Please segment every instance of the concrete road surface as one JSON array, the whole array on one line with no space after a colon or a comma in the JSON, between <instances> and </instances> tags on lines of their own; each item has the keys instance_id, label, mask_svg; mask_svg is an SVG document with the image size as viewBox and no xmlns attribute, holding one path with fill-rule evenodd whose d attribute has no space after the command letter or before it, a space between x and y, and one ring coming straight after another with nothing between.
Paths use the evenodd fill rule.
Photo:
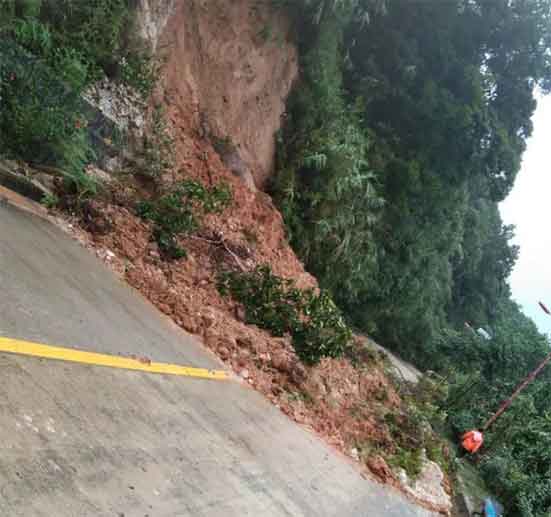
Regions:
<instances>
[{"instance_id":1,"label":"concrete road surface","mask_svg":"<svg viewBox=\"0 0 551 517\"><path fill-rule=\"evenodd\" d=\"M312 435L290 421L260 395L235 381L211 381L149 374L5 354L0 354L0 516L49 517L122 516L126 517L203 516L346 516L402 517L431 515L388 488L362 479L355 468ZM145 355L155 360L217 369L222 366L193 338L176 328L135 292L122 283L86 251L50 223L0 203L0 336L29 340L113 354Z\"/></svg>"}]
</instances>

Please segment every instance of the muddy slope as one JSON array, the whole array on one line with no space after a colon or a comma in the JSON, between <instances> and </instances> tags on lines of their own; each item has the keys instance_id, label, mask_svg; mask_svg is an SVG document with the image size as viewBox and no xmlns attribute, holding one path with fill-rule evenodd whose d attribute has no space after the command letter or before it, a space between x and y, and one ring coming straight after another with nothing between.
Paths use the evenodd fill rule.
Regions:
<instances>
[{"instance_id":1,"label":"muddy slope","mask_svg":"<svg viewBox=\"0 0 551 517\"><path fill-rule=\"evenodd\" d=\"M391 412L398 426L407 425L407 414L396 388L386 374L383 360L363 339L356 340L357 361L328 359L313 367L306 367L298 361L289 338L274 338L268 332L246 323L243 308L220 295L216 286L218 272L223 268L249 269L268 263L276 274L295 280L300 287L317 287L316 279L307 273L287 242L282 217L267 194L253 187L264 185L273 168L275 136L284 113L286 99L298 72L296 51L289 39L289 26L285 19L254 0L141 0L141 29L165 63L153 102L164 105L175 146L175 167L161 180L164 185L191 177L209 186L224 182L231 186L234 202L220 215L210 215L199 232L179 242L187 250L187 258L169 262L163 261L152 235L152 226L135 216L135 201L150 194L127 175L112 183L112 196L89 204L85 216L72 227L73 233L126 280L183 328L198 337L247 383L259 391L293 419L319 435L357 463L364 473L396 486L400 484L384 459L398 450L386 417ZM447 514L448 508L428 498L420 503Z\"/></svg>"},{"instance_id":2,"label":"muddy slope","mask_svg":"<svg viewBox=\"0 0 551 517\"><path fill-rule=\"evenodd\" d=\"M141 0L140 21L142 34L147 37L165 65L164 83L165 97L164 101L186 131L193 129L216 140L230 140L239 157L236 169L248 169L258 187L263 187L273 169L275 149L275 136L285 112L285 102L299 71L297 52L290 38L290 27L287 20L268 6L254 0L166 0L159 2Z\"/></svg>"}]
</instances>

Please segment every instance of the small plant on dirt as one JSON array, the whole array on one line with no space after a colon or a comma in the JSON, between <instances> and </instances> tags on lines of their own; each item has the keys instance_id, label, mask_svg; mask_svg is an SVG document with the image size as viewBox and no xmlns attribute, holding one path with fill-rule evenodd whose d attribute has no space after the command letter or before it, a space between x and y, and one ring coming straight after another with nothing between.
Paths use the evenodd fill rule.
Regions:
<instances>
[{"instance_id":1,"label":"small plant on dirt","mask_svg":"<svg viewBox=\"0 0 551 517\"><path fill-rule=\"evenodd\" d=\"M268 42L272 39L273 35L273 29L270 25L266 24L260 31L258 35L264 43Z\"/></svg>"},{"instance_id":2,"label":"small plant on dirt","mask_svg":"<svg viewBox=\"0 0 551 517\"><path fill-rule=\"evenodd\" d=\"M48 209L52 209L58 206L59 202L60 202L59 197L55 194L47 194L41 199L41 204Z\"/></svg>"},{"instance_id":3,"label":"small plant on dirt","mask_svg":"<svg viewBox=\"0 0 551 517\"><path fill-rule=\"evenodd\" d=\"M165 113L162 106L156 106L151 115L148 130L143 139L143 147L140 153L141 157L139 164L134 170L134 174L155 180L159 179L173 167L174 145L174 141L167 125Z\"/></svg>"},{"instance_id":4,"label":"small plant on dirt","mask_svg":"<svg viewBox=\"0 0 551 517\"><path fill-rule=\"evenodd\" d=\"M352 337L352 333L345 323L340 312L328 294L323 292L318 295L312 290L302 290L296 287L293 281L274 275L268 265L263 265L250 272L224 272L220 274L218 286L222 295L230 295L244 306L248 323L257 325L267 330L274 336L291 335L294 347L301 360L308 364L315 364L323 357L337 357L342 356Z\"/></svg>"},{"instance_id":5,"label":"small plant on dirt","mask_svg":"<svg viewBox=\"0 0 551 517\"><path fill-rule=\"evenodd\" d=\"M420 449L408 449L398 448L395 454L391 455L388 460L388 463L395 469L403 469L407 474L410 479L416 479L421 473L423 465L422 450Z\"/></svg>"},{"instance_id":6,"label":"small plant on dirt","mask_svg":"<svg viewBox=\"0 0 551 517\"><path fill-rule=\"evenodd\" d=\"M121 59L119 63L120 75L123 83L133 87L144 99L148 98L156 83L160 67L159 63L144 51L138 51L140 52L130 53Z\"/></svg>"},{"instance_id":7,"label":"small plant on dirt","mask_svg":"<svg viewBox=\"0 0 551 517\"><path fill-rule=\"evenodd\" d=\"M178 237L191 234L201 227L201 220L204 215L211 213L219 213L230 204L232 197L230 188L224 184L208 189L198 182L190 179L174 185L170 190L156 199L140 202L137 206L137 212L140 217L153 223L153 236L159 246L160 250L167 259L176 259L186 257L186 252L178 243Z\"/></svg>"}]
</instances>

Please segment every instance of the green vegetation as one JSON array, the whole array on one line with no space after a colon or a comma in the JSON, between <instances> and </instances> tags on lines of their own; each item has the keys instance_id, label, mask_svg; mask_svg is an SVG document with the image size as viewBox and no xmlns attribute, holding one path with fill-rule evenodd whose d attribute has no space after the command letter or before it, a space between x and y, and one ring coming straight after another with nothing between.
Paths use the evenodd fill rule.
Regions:
<instances>
[{"instance_id":1,"label":"green vegetation","mask_svg":"<svg viewBox=\"0 0 551 517\"><path fill-rule=\"evenodd\" d=\"M0 96L2 100L2 109L0 113L0 148L3 155L58 168L71 184L81 193L95 193L95 183L84 173L84 167L93 158L93 151L86 138L85 120L82 114L82 105L77 91L67 89L59 79L56 71L45 65L33 55L24 51L15 43L4 40L0 58Z\"/></svg>"},{"instance_id":2,"label":"green vegetation","mask_svg":"<svg viewBox=\"0 0 551 517\"><path fill-rule=\"evenodd\" d=\"M447 386L439 380L425 374L419 381L417 385L408 387L406 391L402 390L401 395L403 403L403 413L394 413L390 412L385 415L385 422L392 436L395 450L386 454L389 464L394 467L403 468L410 478L415 478L420 474L424 459L423 450L428 459L439 464L445 473L452 476L456 469L454 448L449 445L447 439L443 437L446 425L445 414L442 410L447 394ZM398 389L403 384L396 380Z\"/></svg>"},{"instance_id":3,"label":"green vegetation","mask_svg":"<svg viewBox=\"0 0 551 517\"><path fill-rule=\"evenodd\" d=\"M376 268L376 249L373 232L378 222L383 204L381 197L376 188L376 178L368 164L370 141L367 133L361 126L360 105L348 106L344 98L340 57L341 40L335 19L322 23L313 48L307 50L304 57L304 86L296 91L289 104L290 120L280 136L279 174L274 185L275 197L286 220L292 244L297 248L308 267L320 280L323 286L331 291L336 301L348 310L351 304L359 303L361 295L373 287Z\"/></svg>"},{"instance_id":4,"label":"green vegetation","mask_svg":"<svg viewBox=\"0 0 551 517\"><path fill-rule=\"evenodd\" d=\"M86 86L105 75L128 83L147 95L153 84L154 72L146 55L132 39L129 30L132 26L132 10L126 0L94 0L87 2L68 0L1 0L0 5L0 38L2 45L0 52L0 153L6 157L20 159L55 168L66 179L66 188L81 198L95 193L97 188L93 180L86 175L84 168L93 158L93 152L87 135L85 111L80 95Z\"/></svg>"},{"instance_id":5,"label":"green vegetation","mask_svg":"<svg viewBox=\"0 0 551 517\"><path fill-rule=\"evenodd\" d=\"M273 2L294 18L303 74L289 102L287 121L279 137L278 172L272 190L284 216L292 245L354 324L417 365L442 372L449 381L449 397L440 404L455 441L461 432L480 425L549 349L549 343L511 300L507 280L519 252L510 242L514 229L503 224L497 206L512 188L532 125L536 88L546 94L551 86L551 0L464 0L413 2L406 0L281 0ZM509 516L547 516L551 510L551 460L549 456L548 377L539 380L487 435L487 453L478 466L492 488L508 505ZM397 462L415 472L416 456L407 447ZM494 338L485 341L464 326L488 328Z\"/></svg>"},{"instance_id":6,"label":"green vegetation","mask_svg":"<svg viewBox=\"0 0 551 517\"><path fill-rule=\"evenodd\" d=\"M314 364L324 357L339 357L345 352L352 338L352 333L345 323L340 312L326 291L317 294L312 290L302 290L296 287L293 281L281 278L273 274L269 266L261 266L250 272L223 272L219 279L219 289L222 294L231 296L245 307L247 322L265 329L275 336L291 335L294 348L301 360L308 364Z\"/></svg>"},{"instance_id":7,"label":"green vegetation","mask_svg":"<svg viewBox=\"0 0 551 517\"><path fill-rule=\"evenodd\" d=\"M138 203L137 208L137 215L154 223L153 235L166 259L178 259L186 256L185 250L178 244L178 237L186 235L198 230L201 224L201 217L210 213L219 213L230 204L232 197L231 191L227 185L222 184L207 190L199 181L187 180L176 184L167 191L155 199Z\"/></svg>"},{"instance_id":8,"label":"green vegetation","mask_svg":"<svg viewBox=\"0 0 551 517\"><path fill-rule=\"evenodd\" d=\"M507 280L519 252L511 243L514 229L503 224L497 207L512 188L530 132L536 88L546 94L551 88L551 0L271 0L276 8L285 9L295 24L302 74L288 103L286 122L278 137L277 174L271 189L283 214L292 245L324 289L319 293L302 290L263 267L247 273L226 272L220 276L220 290L245 306L247 320L279 336L290 334L299 357L308 364L347 353L357 364L362 358L348 346L352 334L342 317L424 369L437 370L444 378L433 398L415 392L406 415L388 415L386 422L399 448L389 461L415 475L420 468L420 449L450 468L452 462L426 424L451 435L455 441L463 431L480 426L514 387L549 351L549 342L511 299ZM81 94L89 84L106 76L125 83L147 96L154 84L157 68L132 34L133 14L131 0L0 0L0 156L24 160L57 172L77 200L95 194L97 187L84 168L93 158ZM478 469L508 508L508 516L541 517L551 514L551 368L525 393L488 433ZM137 214L152 223L154 236L165 259L185 256L177 238L197 231L205 214L222 211L231 201L231 191L223 185L208 189L193 180L175 185L138 204ZM143 167L135 167L135 173L157 180L169 170L172 142L160 110L155 110L143 151ZM233 152L230 138L212 140L220 154ZM486 341L464 325L489 329L493 338ZM269 24L259 28L258 37L267 42L274 38ZM257 237L250 231L246 239L253 245ZM43 201L48 205L60 202L53 196Z\"/></svg>"},{"instance_id":9,"label":"green vegetation","mask_svg":"<svg viewBox=\"0 0 551 517\"><path fill-rule=\"evenodd\" d=\"M473 334L457 333L448 335L445 340L450 360L449 372L450 376L449 394L442 406L451 430L456 437L466 429L479 427L513 391L515 387L542 359L549 351L549 344L546 338L539 333L533 322L523 315L513 302L504 302L499 308L493 329L493 338L487 341ZM551 370L547 369L519 398L485 435L485 447L479 466L488 486L501 497L502 501L510 505L510 515L531 516L547 516L551 507L551 492L549 488L551 461L549 454L551 431L549 416L549 402L551 382Z\"/></svg>"},{"instance_id":10,"label":"green vegetation","mask_svg":"<svg viewBox=\"0 0 551 517\"><path fill-rule=\"evenodd\" d=\"M171 134L166 122L165 114L162 106L157 106L153 109L148 122L148 126L143 138L143 145L139 153L138 159L132 165L131 169L133 174L156 181L161 180L163 175L171 170L173 166L174 152L174 142Z\"/></svg>"}]
</instances>

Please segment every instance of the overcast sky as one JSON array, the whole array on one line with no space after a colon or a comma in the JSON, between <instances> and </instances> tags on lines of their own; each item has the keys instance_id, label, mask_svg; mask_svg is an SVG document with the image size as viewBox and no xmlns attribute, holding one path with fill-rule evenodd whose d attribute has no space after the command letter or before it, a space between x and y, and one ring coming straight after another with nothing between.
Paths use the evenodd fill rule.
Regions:
<instances>
[{"instance_id":1,"label":"overcast sky","mask_svg":"<svg viewBox=\"0 0 551 517\"><path fill-rule=\"evenodd\" d=\"M510 283L514 299L523 307L525 313L535 321L542 332L551 333L551 317L542 312L537 304L540 299L551 309L551 96L539 98L538 107L533 118L534 128L532 136L528 141L521 168L512 191L508 198L500 205L501 213L505 224L514 224L516 228L516 236L514 242L520 246L520 256L510 279Z\"/></svg>"}]
</instances>

